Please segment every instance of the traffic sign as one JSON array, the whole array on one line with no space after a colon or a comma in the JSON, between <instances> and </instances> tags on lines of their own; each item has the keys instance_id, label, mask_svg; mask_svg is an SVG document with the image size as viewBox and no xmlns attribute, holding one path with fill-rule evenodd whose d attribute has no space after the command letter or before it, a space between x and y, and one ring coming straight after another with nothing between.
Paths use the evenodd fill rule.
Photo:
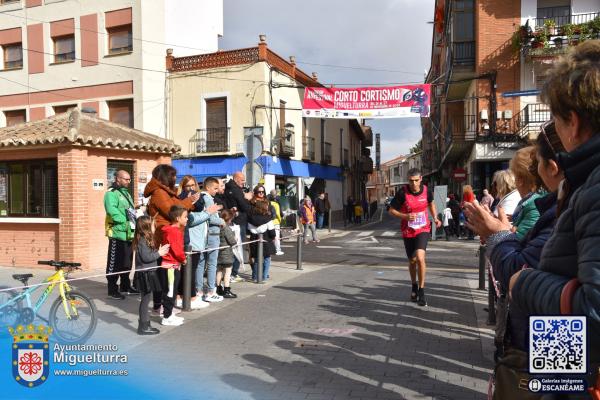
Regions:
<instances>
[{"instance_id":1,"label":"traffic sign","mask_svg":"<svg viewBox=\"0 0 600 400\"><path fill-rule=\"evenodd\" d=\"M453 172L452 176L454 181L459 182L461 182L466 181L467 177L467 171L464 169L460 168L456 168Z\"/></svg>"},{"instance_id":2,"label":"traffic sign","mask_svg":"<svg viewBox=\"0 0 600 400\"><path fill-rule=\"evenodd\" d=\"M260 164L255 161L248 161L243 168L243 172L251 189L258 185L261 178L263 174L263 170Z\"/></svg>"}]
</instances>

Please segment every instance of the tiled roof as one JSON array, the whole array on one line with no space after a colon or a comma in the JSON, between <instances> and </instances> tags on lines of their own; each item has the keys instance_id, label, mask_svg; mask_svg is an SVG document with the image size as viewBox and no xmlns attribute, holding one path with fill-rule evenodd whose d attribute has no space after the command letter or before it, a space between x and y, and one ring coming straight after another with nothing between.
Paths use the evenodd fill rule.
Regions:
<instances>
[{"instance_id":1,"label":"tiled roof","mask_svg":"<svg viewBox=\"0 0 600 400\"><path fill-rule=\"evenodd\" d=\"M75 108L70 111L41 120L28 122L0 129L0 148L55 144L75 144L84 146L134 150L165 154L172 154L180 151L180 146L175 145L173 141L169 140L115 123L82 113L79 109Z\"/></svg>"}]
</instances>

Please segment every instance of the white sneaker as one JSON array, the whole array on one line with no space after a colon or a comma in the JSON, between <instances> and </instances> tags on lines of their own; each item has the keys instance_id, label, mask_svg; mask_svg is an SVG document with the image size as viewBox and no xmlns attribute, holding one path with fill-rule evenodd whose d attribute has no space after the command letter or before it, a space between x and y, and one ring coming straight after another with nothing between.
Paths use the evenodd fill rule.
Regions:
<instances>
[{"instance_id":1,"label":"white sneaker","mask_svg":"<svg viewBox=\"0 0 600 400\"><path fill-rule=\"evenodd\" d=\"M166 326L178 326L182 325L183 321L184 320L180 318L175 316L176 315L172 315L168 318L163 318L161 322L161 325Z\"/></svg>"},{"instance_id":2,"label":"white sneaker","mask_svg":"<svg viewBox=\"0 0 600 400\"><path fill-rule=\"evenodd\" d=\"M184 321L184 317L179 316L175 315L172 315L173 318L177 320L180 320L182 322Z\"/></svg>"},{"instance_id":3,"label":"white sneaker","mask_svg":"<svg viewBox=\"0 0 600 400\"><path fill-rule=\"evenodd\" d=\"M277 254L275 255L280 256L286 254L282 251L279 251L275 253Z\"/></svg>"},{"instance_id":4,"label":"white sneaker","mask_svg":"<svg viewBox=\"0 0 600 400\"><path fill-rule=\"evenodd\" d=\"M203 300L199 297L196 298L196 299L191 302L191 309L193 310L202 309L207 307L211 304Z\"/></svg>"},{"instance_id":5,"label":"white sneaker","mask_svg":"<svg viewBox=\"0 0 600 400\"><path fill-rule=\"evenodd\" d=\"M183 307L182 304L182 298L178 298L176 301L175 307L181 308Z\"/></svg>"},{"instance_id":6,"label":"white sneaker","mask_svg":"<svg viewBox=\"0 0 600 400\"><path fill-rule=\"evenodd\" d=\"M216 294L216 293L209 296L210 295L205 295L203 299L206 302L210 303L215 302L219 302L223 301L223 297Z\"/></svg>"}]
</instances>

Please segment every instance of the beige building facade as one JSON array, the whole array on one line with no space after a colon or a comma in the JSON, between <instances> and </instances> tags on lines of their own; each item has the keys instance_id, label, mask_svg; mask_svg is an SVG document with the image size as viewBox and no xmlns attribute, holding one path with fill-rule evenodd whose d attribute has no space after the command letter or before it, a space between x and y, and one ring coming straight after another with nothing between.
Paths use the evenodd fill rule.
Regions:
<instances>
[{"instance_id":1,"label":"beige building facade","mask_svg":"<svg viewBox=\"0 0 600 400\"><path fill-rule=\"evenodd\" d=\"M168 137L182 148L182 157L173 161L180 176L190 174L201 180L208 176L228 176L237 170L242 170L248 160L244 156L244 131L248 126L262 129L263 152L257 155L262 171L262 181L268 190L277 189L284 202L284 209L296 209L298 198L307 193L314 196L321 191L328 192L335 216L341 218L344 199L350 196L360 198L365 195L366 175L373 169L368 147L372 145L372 130L355 120L342 120L306 118L302 115L304 88L308 86L321 86L315 73L311 77L296 67L294 56L286 60L267 48L266 38L262 34L256 47L176 58L171 51L167 51L166 64L169 74L167 78Z\"/></svg>"}]
</instances>

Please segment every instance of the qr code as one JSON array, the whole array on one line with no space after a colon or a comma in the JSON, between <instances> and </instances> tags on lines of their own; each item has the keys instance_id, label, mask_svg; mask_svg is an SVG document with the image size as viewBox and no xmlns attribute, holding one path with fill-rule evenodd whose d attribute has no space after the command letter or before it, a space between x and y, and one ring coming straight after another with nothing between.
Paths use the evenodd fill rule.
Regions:
<instances>
[{"instance_id":1,"label":"qr code","mask_svg":"<svg viewBox=\"0 0 600 400\"><path fill-rule=\"evenodd\" d=\"M530 316L529 321L529 373L555 373L578 374L586 373L587 350L586 345L586 318L582 316Z\"/></svg>"}]
</instances>

